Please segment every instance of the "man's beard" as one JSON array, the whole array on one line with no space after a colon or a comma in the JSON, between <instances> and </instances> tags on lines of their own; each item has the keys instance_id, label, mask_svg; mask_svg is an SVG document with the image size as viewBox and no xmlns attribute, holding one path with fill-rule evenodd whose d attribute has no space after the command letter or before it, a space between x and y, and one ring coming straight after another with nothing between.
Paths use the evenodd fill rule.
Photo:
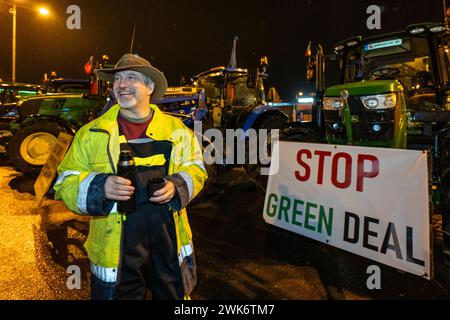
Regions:
<instances>
[{"instance_id":1,"label":"man's beard","mask_svg":"<svg viewBox=\"0 0 450 320\"><path fill-rule=\"evenodd\" d=\"M117 98L117 101L120 107L126 109L132 108L132 107L136 106L137 102L136 96L135 98L134 96L130 99L121 99L121 98L119 95Z\"/></svg>"}]
</instances>

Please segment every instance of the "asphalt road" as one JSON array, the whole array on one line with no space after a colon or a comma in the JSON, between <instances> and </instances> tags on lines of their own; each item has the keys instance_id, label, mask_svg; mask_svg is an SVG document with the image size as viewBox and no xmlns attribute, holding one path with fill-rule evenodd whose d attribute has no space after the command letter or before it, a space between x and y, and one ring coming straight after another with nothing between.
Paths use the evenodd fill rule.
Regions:
<instances>
[{"instance_id":1,"label":"asphalt road","mask_svg":"<svg viewBox=\"0 0 450 320\"><path fill-rule=\"evenodd\" d=\"M286 231L265 224L262 220L264 192L259 184L237 169L217 178L210 192L189 208L197 255L198 273L198 284L192 295L192 299L207 300L257 299L359 299L448 299L450 290L450 269L443 266L436 254L436 280L430 281L381 265L381 290L368 290L366 284L368 276L365 269L374 262ZM62 202L48 199L38 208L34 207L33 178L23 176L12 169L6 160L0 166L0 198L3 202L0 217L0 299L21 299L58 300L89 299L89 264L82 246L87 230L87 220L68 211ZM72 274L66 271L72 265L81 267L81 288L69 289L66 283Z\"/></svg>"}]
</instances>

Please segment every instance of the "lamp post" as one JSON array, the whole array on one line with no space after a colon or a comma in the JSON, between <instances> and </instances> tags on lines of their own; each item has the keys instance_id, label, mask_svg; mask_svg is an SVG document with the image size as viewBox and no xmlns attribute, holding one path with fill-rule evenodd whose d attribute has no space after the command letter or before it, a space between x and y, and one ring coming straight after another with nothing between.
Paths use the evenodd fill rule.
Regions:
<instances>
[{"instance_id":1,"label":"lamp post","mask_svg":"<svg viewBox=\"0 0 450 320\"><path fill-rule=\"evenodd\" d=\"M13 16L12 23L12 83L16 82L16 13L17 15L16 1L14 0L13 6L9 10L9 14L10 12ZM43 8L39 8L38 11L41 15L48 15L49 11L47 9Z\"/></svg>"},{"instance_id":2,"label":"lamp post","mask_svg":"<svg viewBox=\"0 0 450 320\"><path fill-rule=\"evenodd\" d=\"M14 1L13 7L8 11L13 15L12 26L12 81L14 84L16 77L15 78L16 65L16 5Z\"/></svg>"}]
</instances>

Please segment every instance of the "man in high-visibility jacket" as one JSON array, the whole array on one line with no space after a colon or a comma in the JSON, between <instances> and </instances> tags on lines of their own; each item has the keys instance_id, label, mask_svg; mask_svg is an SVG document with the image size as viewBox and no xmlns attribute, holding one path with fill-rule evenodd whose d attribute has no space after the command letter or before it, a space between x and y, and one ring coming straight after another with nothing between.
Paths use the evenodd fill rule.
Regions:
<instances>
[{"instance_id":1,"label":"man in high-visibility jacket","mask_svg":"<svg viewBox=\"0 0 450 320\"><path fill-rule=\"evenodd\" d=\"M118 103L101 116L84 126L78 131L68 152L58 169L59 178L55 184L56 198L63 200L69 209L79 214L91 216L89 234L85 244L91 264L91 299L146 299L147 288L151 290L153 299L187 299L196 283L196 271L191 232L185 207L200 192L207 177L199 144L193 133L179 119L162 113L156 105L150 104L150 97L161 98L167 88L167 81L163 74L146 60L134 54L125 54L113 68L97 70L97 77L113 83L113 91ZM120 150L131 150L136 166L135 186L129 180L116 175ZM136 211L126 215L117 211L117 202L129 200L133 192L136 200ZM148 198L146 188L148 180L155 177L165 177L165 185Z\"/></svg>"}]
</instances>

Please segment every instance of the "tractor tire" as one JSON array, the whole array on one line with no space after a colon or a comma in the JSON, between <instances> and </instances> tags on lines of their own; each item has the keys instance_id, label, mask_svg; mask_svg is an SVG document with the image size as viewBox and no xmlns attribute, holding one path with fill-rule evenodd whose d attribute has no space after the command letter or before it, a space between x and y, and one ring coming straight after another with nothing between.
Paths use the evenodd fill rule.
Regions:
<instances>
[{"instance_id":1,"label":"tractor tire","mask_svg":"<svg viewBox=\"0 0 450 320\"><path fill-rule=\"evenodd\" d=\"M280 129L286 124L288 120L280 115L276 114L272 114L265 117L255 126L257 130L260 129L267 129L268 138L265 144L268 151L268 155L270 156L271 144L270 138L270 134L272 129ZM262 164L258 159L256 164L250 164L249 150L249 146L247 143L246 148L246 162L245 169L249 175L260 175L261 171L261 168L269 167L271 164ZM259 149L259 140L258 143L258 157L260 152ZM268 179L263 179L264 182Z\"/></svg>"},{"instance_id":2,"label":"tractor tire","mask_svg":"<svg viewBox=\"0 0 450 320\"><path fill-rule=\"evenodd\" d=\"M39 120L31 122L23 127L19 131L15 132L10 141L7 149L10 160L16 170L25 174L38 175L43 166L46 162L51 150L56 142L60 132L68 132L56 122L47 120Z\"/></svg>"},{"instance_id":3,"label":"tractor tire","mask_svg":"<svg viewBox=\"0 0 450 320\"><path fill-rule=\"evenodd\" d=\"M300 128L293 130L287 134L283 138L284 141L300 142L309 143L321 143L325 142L323 141L315 130L307 128Z\"/></svg>"}]
</instances>

